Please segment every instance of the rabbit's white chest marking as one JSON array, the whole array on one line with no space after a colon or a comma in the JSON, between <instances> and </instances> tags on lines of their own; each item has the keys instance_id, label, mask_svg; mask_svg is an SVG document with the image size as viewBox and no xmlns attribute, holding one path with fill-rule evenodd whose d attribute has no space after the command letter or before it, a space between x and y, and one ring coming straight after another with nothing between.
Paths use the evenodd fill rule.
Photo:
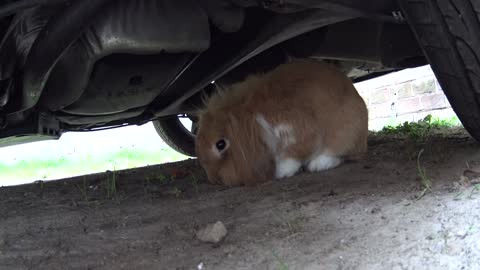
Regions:
<instances>
[{"instance_id":1,"label":"rabbit's white chest marking","mask_svg":"<svg viewBox=\"0 0 480 270\"><path fill-rule=\"evenodd\" d=\"M257 114L256 119L257 123L259 124L262 129L262 139L269 148L272 153L279 154L290 145L296 143L296 140L292 126L285 124L280 124L273 126L269 123L266 120L262 114Z\"/></svg>"},{"instance_id":2,"label":"rabbit's white chest marking","mask_svg":"<svg viewBox=\"0 0 480 270\"><path fill-rule=\"evenodd\" d=\"M296 143L296 140L292 126L287 124L280 124L273 126L269 123L266 120L261 114L257 114L256 120L262 129L262 139L268 147L275 157L276 161L276 167L275 174L276 178L283 178L293 176L300 168L303 164L298 160L294 159L285 157L284 152L288 146Z\"/></svg>"},{"instance_id":3,"label":"rabbit's white chest marking","mask_svg":"<svg viewBox=\"0 0 480 270\"><path fill-rule=\"evenodd\" d=\"M340 165L341 161L341 159L335 156L330 155L323 153L313 158L309 161L307 165L307 169L311 172L316 172L331 169Z\"/></svg>"},{"instance_id":4,"label":"rabbit's white chest marking","mask_svg":"<svg viewBox=\"0 0 480 270\"><path fill-rule=\"evenodd\" d=\"M293 129L290 125L284 124L279 124L273 128L273 131L277 139L279 139L282 144L284 148L296 142L296 140L293 133Z\"/></svg>"}]
</instances>

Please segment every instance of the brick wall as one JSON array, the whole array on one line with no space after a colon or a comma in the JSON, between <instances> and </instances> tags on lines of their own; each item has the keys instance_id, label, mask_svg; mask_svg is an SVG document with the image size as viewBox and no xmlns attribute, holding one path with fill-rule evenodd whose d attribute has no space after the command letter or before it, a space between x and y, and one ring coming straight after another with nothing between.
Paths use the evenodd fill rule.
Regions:
<instances>
[{"instance_id":1,"label":"brick wall","mask_svg":"<svg viewBox=\"0 0 480 270\"><path fill-rule=\"evenodd\" d=\"M417 121L429 114L441 117L450 117L455 115L449 103L429 66L425 66L417 68L404 70L367 81L355 84L358 91L365 101L369 110L369 128L372 130L377 130L388 124L398 124L407 121Z\"/></svg>"}]
</instances>

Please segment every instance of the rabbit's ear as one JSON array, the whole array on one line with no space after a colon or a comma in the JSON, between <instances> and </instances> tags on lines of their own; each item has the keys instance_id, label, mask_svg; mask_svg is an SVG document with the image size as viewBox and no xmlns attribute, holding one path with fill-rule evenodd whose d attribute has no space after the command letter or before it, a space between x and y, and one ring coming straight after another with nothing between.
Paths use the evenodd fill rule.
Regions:
<instances>
[{"instance_id":1,"label":"rabbit's ear","mask_svg":"<svg viewBox=\"0 0 480 270\"><path fill-rule=\"evenodd\" d=\"M231 139L231 144L230 148L231 158L238 176L242 178L242 182L247 185L252 185L260 182L264 182L273 179L275 166L272 154L261 138L260 131L253 115L249 113L245 113L240 117L230 113L229 118L229 135Z\"/></svg>"}]
</instances>

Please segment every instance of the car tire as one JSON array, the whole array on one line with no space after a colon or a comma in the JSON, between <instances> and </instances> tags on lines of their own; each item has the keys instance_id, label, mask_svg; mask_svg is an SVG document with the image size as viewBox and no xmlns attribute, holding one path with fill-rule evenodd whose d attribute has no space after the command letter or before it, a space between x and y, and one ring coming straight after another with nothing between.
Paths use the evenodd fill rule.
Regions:
<instances>
[{"instance_id":1,"label":"car tire","mask_svg":"<svg viewBox=\"0 0 480 270\"><path fill-rule=\"evenodd\" d=\"M435 0L399 0L401 9L411 27L447 98L465 128L476 140L480 141L480 8L480 1L467 0L457 1Z\"/></svg>"},{"instance_id":2,"label":"car tire","mask_svg":"<svg viewBox=\"0 0 480 270\"><path fill-rule=\"evenodd\" d=\"M166 144L176 151L180 153L191 157L195 157L195 135L185 127L177 116L172 117L164 118L152 121L155 129L157 133Z\"/></svg>"}]
</instances>

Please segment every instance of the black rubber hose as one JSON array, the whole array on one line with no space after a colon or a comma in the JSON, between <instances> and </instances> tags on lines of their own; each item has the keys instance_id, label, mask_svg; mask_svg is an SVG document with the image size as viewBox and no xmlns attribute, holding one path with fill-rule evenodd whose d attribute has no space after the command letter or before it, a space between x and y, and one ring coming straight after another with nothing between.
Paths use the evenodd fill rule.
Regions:
<instances>
[{"instance_id":1,"label":"black rubber hose","mask_svg":"<svg viewBox=\"0 0 480 270\"><path fill-rule=\"evenodd\" d=\"M11 3L5 4L0 6L0 19L6 17L7 17L21 10L32 7L38 5L49 5L68 1L66 0L18 0Z\"/></svg>"},{"instance_id":2,"label":"black rubber hose","mask_svg":"<svg viewBox=\"0 0 480 270\"><path fill-rule=\"evenodd\" d=\"M24 71L23 82L23 98L20 110L26 110L32 108L37 103L40 96L51 71L60 57L93 21L95 17L104 5L112 0L80 0L72 3L63 10L49 20L46 26L42 29L34 43L27 57Z\"/></svg>"}]
</instances>

